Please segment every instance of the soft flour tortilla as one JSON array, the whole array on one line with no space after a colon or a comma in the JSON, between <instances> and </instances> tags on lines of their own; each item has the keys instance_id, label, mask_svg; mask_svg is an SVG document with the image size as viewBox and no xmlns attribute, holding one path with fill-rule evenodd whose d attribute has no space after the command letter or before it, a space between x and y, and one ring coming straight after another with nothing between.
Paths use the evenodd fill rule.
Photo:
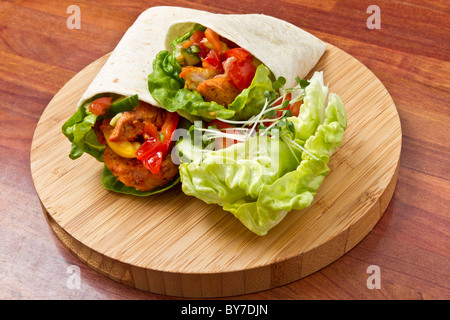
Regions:
<instances>
[{"instance_id":1,"label":"soft flour tortilla","mask_svg":"<svg viewBox=\"0 0 450 320\"><path fill-rule=\"evenodd\" d=\"M326 50L326 43L307 32L288 22L269 16L261 14L234 14L230 15L220 14L210 14L208 15L193 15L186 19L180 19L169 28L165 42L165 49L171 51L170 43L176 37L180 37L190 30L196 23L213 30L220 35L252 53L260 61L270 69L276 78L283 76L286 80L286 89L296 84L295 80L298 75L303 80L317 63Z\"/></svg>"},{"instance_id":2,"label":"soft flour tortilla","mask_svg":"<svg viewBox=\"0 0 450 320\"><path fill-rule=\"evenodd\" d=\"M134 23L127 31L106 62L80 99L78 105L100 93L114 93L126 96L131 96L138 93L139 100L155 106L162 107L151 95L148 89L147 77L152 71L152 63L157 53L164 48L167 31L174 22L180 19L186 19L193 16L198 17L211 14L207 12L191 9L177 7L162 6L149 8L140 15Z\"/></svg>"},{"instance_id":3,"label":"soft flour tortilla","mask_svg":"<svg viewBox=\"0 0 450 320\"><path fill-rule=\"evenodd\" d=\"M178 7L167 6L151 7L143 12L125 34L105 64L89 86L81 98L78 105L100 93L114 93L126 96L138 94L140 100L159 107L163 107L152 96L148 89L147 77L153 70L152 63L158 52L164 49L170 50L170 43L176 36L180 36L191 29L194 23L198 23L215 31L219 34L249 51L269 68L276 77L281 76L287 78L286 87L295 85L295 79L298 75L303 79L316 64L326 49L326 44L309 33L285 21L261 14L235 14L231 15L215 14L204 11Z\"/></svg>"}]
</instances>

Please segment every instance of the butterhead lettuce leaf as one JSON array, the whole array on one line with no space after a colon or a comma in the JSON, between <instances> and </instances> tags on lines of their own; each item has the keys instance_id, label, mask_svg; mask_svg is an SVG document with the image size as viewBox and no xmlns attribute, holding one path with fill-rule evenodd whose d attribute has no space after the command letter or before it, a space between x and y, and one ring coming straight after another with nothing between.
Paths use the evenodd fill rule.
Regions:
<instances>
[{"instance_id":1,"label":"butterhead lettuce leaf","mask_svg":"<svg viewBox=\"0 0 450 320\"><path fill-rule=\"evenodd\" d=\"M323 84L322 73L316 73L311 80L310 85L306 88L304 100L298 117L290 117L286 120L293 122L294 133L287 132L286 127L282 127L278 136L257 136L223 149L206 153L200 161L183 163L179 166L183 193L194 196L208 203L218 204L238 218L248 229L262 236L279 223L290 211L304 209L310 205L329 171L328 162L334 151L341 145L347 125L345 108L341 99L335 94L331 93L328 98L328 102L325 106L328 90ZM186 149L190 144L184 143L179 146Z\"/></svg>"},{"instance_id":2,"label":"butterhead lettuce leaf","mask_svg":"<svg viewBox=\"0 0 450 320\"><path fill-rule=\"evenodd\" d=\"M272 85L271 74L270 70L265 66L261 64L257 68L253 79L249 87L243 90L228 107L236 112L235 113L234 119L239 120L244 120L248 119L252 116L259 114L265 102L265 98L264 93L266 92L271 93L275 91Z\"/></svg>"}]
</instances>

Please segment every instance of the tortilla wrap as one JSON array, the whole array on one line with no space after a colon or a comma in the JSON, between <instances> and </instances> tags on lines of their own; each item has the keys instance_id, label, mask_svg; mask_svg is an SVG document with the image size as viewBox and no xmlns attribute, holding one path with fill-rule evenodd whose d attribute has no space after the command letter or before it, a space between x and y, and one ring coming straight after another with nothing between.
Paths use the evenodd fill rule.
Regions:
<instances>
[{"instance_id":1,"label":"tortilla wrap","mask_svg":"<svg viewBox=\"0 0 450 320\"><path fill-rule=\"evenodd\" d=\"M142 13L127 31L95 78L89 86L81 98L78 105L100 93L114 93L126 96L138 94L140 100L156 106L163 107L153 98L148 89L147 77L152 71L152 61L161 49L170 49L170 43L175 36L180 36L190 29L195 22L211 28L219 34L243 48L249 51L269 68L276 77L282 76L286 78L286 87L295 85L295 79L298 75L303 79L316 64L326 49L325 43L309 33L283 20L260 14L215 14L199 10L168 6L156 6L148 9Z\"/></svg>"},{"instance_id":2,"label":"tortilla wrap","mask_svg":"<svg viewBox=\"0 0 450 320\"><path fill-rule=\"evenodd\" d=\"M286 89L295 85L297 76L304 79L321 58L326 49L326 43L309 33L290 23L273 17L261 14L221 14L197 15L193 14L187 19L180 19L169 27L165 41L165 49L171 51L170 43L175 37L179 37L191 30L195 23L213 30L221 36L233 42L248 51L269 68L277 79L280 75L286 79Z\"/></svg>"},{"instance_id":3,"label":"tortilla wrap","mask_svg":"<svg viewBox=\"0 0 450 320\"><path fill-rule=\"evenodd\" d=\"M206 12L187 8L163 6L149 8L143 12L126 32L102 68L84 93L79 102L78 105L100 93L114 93L126 96L130 96L138 94L139 100L155 106L162 107L151 95L148 89L147 77L152 71L152 62L157 53L164 47L167 31L172 24L181 18L200 17L211 14Z\"/></svg>"}]
</instances>

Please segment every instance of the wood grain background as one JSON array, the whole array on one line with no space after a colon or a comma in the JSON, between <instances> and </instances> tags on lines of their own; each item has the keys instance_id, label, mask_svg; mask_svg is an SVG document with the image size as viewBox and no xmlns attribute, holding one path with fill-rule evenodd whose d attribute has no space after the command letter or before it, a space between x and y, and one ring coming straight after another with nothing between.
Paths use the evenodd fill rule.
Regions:
<instances>
[{"instance_id":1,"label":"wood grain background","mask_svg":"<svg viewBox=\"0 0 450 320\"><path fill-rule=\"evenodd\" d=\"M265 13L291 22L351 54L372 70L388 89L397 106L402 124L403 139L397 188L385 214L373 230L362 242L336 262L306 278L272 290L236 297L240 299L450 299L450 254L449 250L450 202L450 130L450 79L450 5L448 1L338 1L253 0L249 1L123 1L65 1L21 0L0 2L0 244L0 299L175 299L168 296L154 294L127 287L104 277L82 264L63 247L54 235L43 215L30 174L30 149L33 133L40 116L50 100L67 81L86 66L115 47L126 30L143 10L154 5L178 5L224 13ZM366 25L368 5L377 4L381 10L381 29L369 30ZM66 24L68 16L67 7L73 3L81 7L81 29L67 29ZM370 265L378 265L381 271L381 289L369 290L365 284L369 275L365 272ZM67 287L67 268L73 264L81 269L81 290L72 290Z\"/></svg>"}]
</instances>

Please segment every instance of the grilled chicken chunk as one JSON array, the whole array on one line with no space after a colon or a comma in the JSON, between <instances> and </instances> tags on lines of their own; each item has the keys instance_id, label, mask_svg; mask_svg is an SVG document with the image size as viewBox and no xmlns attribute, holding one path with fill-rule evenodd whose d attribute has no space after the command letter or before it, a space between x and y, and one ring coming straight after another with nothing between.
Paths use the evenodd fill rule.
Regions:
<instances>
[{"instance_id":1,"label":"grilled chicken chunk","mask_svg":"<svg viewBox=\"0 0 450 320\"><path fill-rule=\"evenodd\" d=\"M190 66L182 67L182 71L179 76L185 80L185 89L194 90L204 81L212 78L219 74L219 71L212 69L208 69L200 67Z\"/></svg>"},{"instance_id":2,"label":"grilled chicken chunk","mask_svg":"<svg viewBox=\"0 0 450 320\"><path fill-rule=\"evenodd\" d=\"M117 179L127 186L130 186L142 191L149 191L164 186L169 182L173 180L178 173L178 166L172 162L171 155L169 152L163 159L161 169L159 174L153 174L146 168L144 166L141 161L135 158L124 158L116 154L110 147L106 146L103 157L104 163Z\"/></svg>"},{"instance_id":3,"label":"grilled chicken chunk","mask_svg":"<svg viewBox=\"0 0 450 320\"><path fill-rule=\"evenodd\" d=\"M204 97L205 101L214 101L221 105L227 106L229 104L233 102L235 98L239 95L241 91L235 86L229 77L216 77L204 81L197 87L197 91Z\"/></svg>"},{"instance_id":4,"label":"grilled chicken chunk","mask_svg":"<svg viewBox=\"0 0 450 320\"><path fill-rule=\"evenodd\" d=\"M151 105L145 103L141 103L141 104L131 111L124 112L120 117L111 132L109 140L114 142L115 141L131 141L135 140L138 136L143 134L146 122L154 124L156 127L161 128L164 118L164 110L158 108Z\"/></svg>"}]
</instances>

